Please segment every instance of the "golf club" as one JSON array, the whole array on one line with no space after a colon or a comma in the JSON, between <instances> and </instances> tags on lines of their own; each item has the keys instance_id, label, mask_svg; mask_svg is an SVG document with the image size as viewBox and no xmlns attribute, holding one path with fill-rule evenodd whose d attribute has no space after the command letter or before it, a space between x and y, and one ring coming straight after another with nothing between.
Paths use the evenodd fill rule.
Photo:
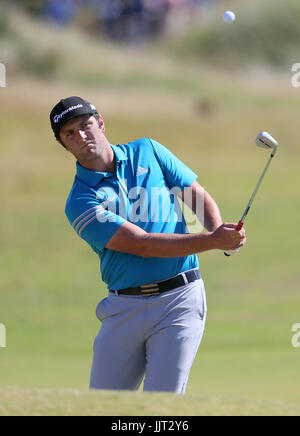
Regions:
<instances>
[{"instance_id":1,"label":"golf club","mask_svg":"<svg viewBox=\"0 0 300 436\"><path fill-rule=\"evenodd\" d=\"M268 132L262 132L257 135L255 143L259 147L271 150L271 154L265 167L253 192L251 197L241 218L238 224L236 229L239 230L243 227L245 219L248 213L263 179L268 168L276 152L278 147L278 143ZM238 253L240 249L239 248L235 250L230 250L223 253L227 256Z\"/></svg>"}]
</instances>

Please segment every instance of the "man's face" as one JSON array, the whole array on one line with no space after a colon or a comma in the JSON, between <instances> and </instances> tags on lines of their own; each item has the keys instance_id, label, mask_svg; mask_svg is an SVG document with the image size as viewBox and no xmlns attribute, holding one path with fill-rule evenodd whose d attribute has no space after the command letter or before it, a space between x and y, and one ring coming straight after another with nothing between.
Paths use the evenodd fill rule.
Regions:
<instances>
[{"instance_id":1,"label":"man's face","mask_svg":"<svg viewBox=\"0 0 300 436\"><path fill-rule=\"evenodd\" d=\"M67 150L71 152L76 157L78 161L89 161L94 160L100 157L103 147L104 132L105 132L102 116L98 122L93 115L82 115L68 121L60 130L60 138Z\"/></svg>"}]
</instances>

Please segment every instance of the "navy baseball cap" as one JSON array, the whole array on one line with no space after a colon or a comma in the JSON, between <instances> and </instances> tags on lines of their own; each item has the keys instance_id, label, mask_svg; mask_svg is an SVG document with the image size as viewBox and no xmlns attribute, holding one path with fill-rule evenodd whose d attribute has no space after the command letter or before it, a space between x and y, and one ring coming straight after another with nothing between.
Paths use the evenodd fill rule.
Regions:
<instances>
[{"instance_id":1,"label":"navy baseball cap","mask_svg":"<svg viewBox=\"0 0 300 436\"><path fill-rule=\"evenodd\" d=\"M61 100L52 110L50 116L51 126L56 138L59 139L59 134L61 129L65 123L71 119L81 115L92 115L98 113L96 107L87 101L79 97L74 96Z\"/></svg>"}]
</instances>

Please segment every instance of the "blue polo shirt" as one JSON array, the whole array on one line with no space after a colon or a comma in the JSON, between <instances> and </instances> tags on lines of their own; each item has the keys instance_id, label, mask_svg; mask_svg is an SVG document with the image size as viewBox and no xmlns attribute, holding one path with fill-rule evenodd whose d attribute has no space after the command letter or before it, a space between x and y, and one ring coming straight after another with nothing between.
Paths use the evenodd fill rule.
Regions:
<instances>
[{"instance_id":1,"label":"blue polo shirt","mask_svg":"<svg viewBox=\"0 0 300 436\"><path fill-rule=\"evenodd\" d=\"M125 221L129 221L138 226L148 233L157 233L184 234L189 233L176 194L192 184L198 176L162 145L151 139L141 139L136 141L116 146L111 145L116 161L116 174L92 171L83 167L77 162L77 172L73 186L67 200L65 212L70 223L79 236L86 241L99 256L102 278L107 285L108 289L118 290L130 287L134 287L170 278L182 272L199 266L197 255L192 255L174 258L161 258L157 257L145 258L139 256L112 250L106 248L107 243Z\"/></svg>"}]
</instances>

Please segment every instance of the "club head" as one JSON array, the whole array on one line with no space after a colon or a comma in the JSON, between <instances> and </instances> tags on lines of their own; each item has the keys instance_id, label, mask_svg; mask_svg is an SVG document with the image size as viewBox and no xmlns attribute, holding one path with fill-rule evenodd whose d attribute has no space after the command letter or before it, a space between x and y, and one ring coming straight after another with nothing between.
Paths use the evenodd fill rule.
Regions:
<instances>
[{"instance_id":1,"label":"club head","mask_svg":"<svg viewBox=\"0 0 300 436\"><path fill-rule=\"evenodd\" d=\"M272 150L272 156L274 156L277 150L278 144L278 143L269 133L265 132L262 132L258 134L256 138L256 145L262 148Z\"/></svg>"}]
</instances>

